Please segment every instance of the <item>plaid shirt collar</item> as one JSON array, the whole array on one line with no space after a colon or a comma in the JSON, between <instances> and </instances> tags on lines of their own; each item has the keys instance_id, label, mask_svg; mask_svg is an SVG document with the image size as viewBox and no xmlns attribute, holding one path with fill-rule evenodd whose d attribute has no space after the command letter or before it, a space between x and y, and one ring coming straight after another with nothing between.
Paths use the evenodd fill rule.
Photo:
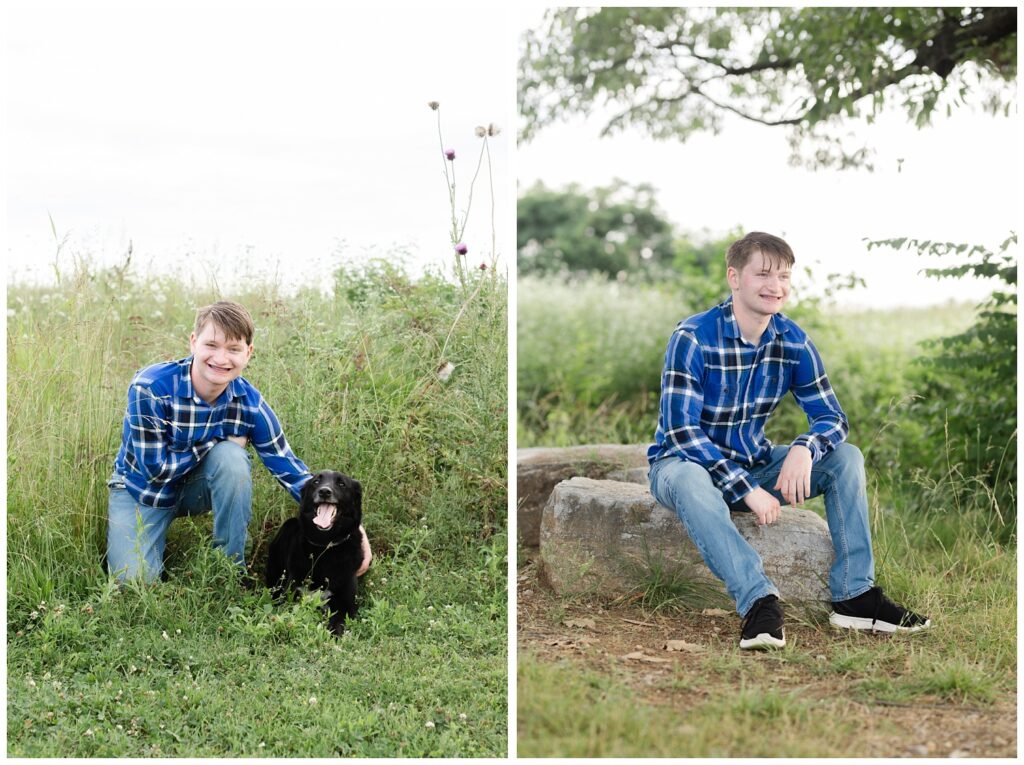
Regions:
<instances>
[{"instance_id":1,"label":"plaid shirt collar","mask_svg":"<svg viewBox=\"0 0 1024 765\"><path fill-rule=\"evenodd\" d=\"M175 389L175 394L179 397L198 402L202 399L195 393L191 378L191 366L194 359L194 354L177 361L179 368L178 380ZM229 395L229 400L246 397L246 389L240 378L236 378L227 385L226 391ZM224 396L223 392L218 400Z\"/></svg>"},{"instance_id":2,"label":"plaid shirt collar","mask_svg":"<svg viewBox=\"0 0 1024 765\"><path fill-rule=\"evenodd\" d=\"M721 308L725 327L725 337L733 339L742 339L737 319L735 317L733 306L733 297L730 295L719 307ZM786 332L788 328L785 323L781 318L781 314L775 314L771 316L766 330L769 332L769 340L774 340L778 334Z\"/></svg>"}]
</instances>

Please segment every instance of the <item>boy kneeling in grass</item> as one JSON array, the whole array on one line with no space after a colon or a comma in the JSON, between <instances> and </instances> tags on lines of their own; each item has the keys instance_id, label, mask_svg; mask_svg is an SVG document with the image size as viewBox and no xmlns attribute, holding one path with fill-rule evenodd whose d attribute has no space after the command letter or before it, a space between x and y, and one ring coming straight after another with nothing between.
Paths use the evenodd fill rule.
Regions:
<instances>
[{"instance_id":1,"label":"boy kneeling in grass","mask_svg":"<svg viewBox=\"0 0 1024 765\"><path fill-rule=\"evenodd\" d=\"M726 258L730 297L715 307L680 322L669 340L661 386L660 415L653 446L648 450L650 488L656 500L677 513L711 571L724 582L742 617L740 648L781 648L786 644L778 588L766 577L760 557L730 520L730 510L751 511L763 526L779 520L782 504L798 505L822 493L836 559L828 576L833 608L829 622L838 628L888 631L916 631L930 626L930 620L891 601L875 583L863 457L846 439L849 427L816 348L807 334L781 312L789 297L794 254L785 240L755 231L730 245ZM785 394L791 391L808 418L809 430L786 445L773 445L764 435L765 422Z\"/></svg>"},{"instance_id":2,"label":"boy kneeling in grass","mask_svg":"<svg viewBox=\"0 0 1024 765\"><path fill-rule=\"evenodd\" d=\"M152 365L136 373L129 387L120 448L109 485L107 564L110 572L121 580L140 577L150 582L161 576L168 527L176 517L213 512L213 544L245 571L244 554L252 508L251 457L246 448L250 442L265 466L296 501L311 472L293 452L272 409L255 387L241 376L253 353L254 324L247 310L236 302L222 301L198 310L190 341L192 355L180 360ZM359 576L368 569L372 556L364 528L360 526L364 556Z\"/></svg>"}]
</instances>

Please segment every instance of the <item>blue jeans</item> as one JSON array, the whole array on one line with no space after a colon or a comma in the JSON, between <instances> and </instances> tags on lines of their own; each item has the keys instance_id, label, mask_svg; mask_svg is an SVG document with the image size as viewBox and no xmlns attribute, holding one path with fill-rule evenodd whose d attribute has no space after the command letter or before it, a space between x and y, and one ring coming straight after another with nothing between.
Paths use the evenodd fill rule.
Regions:
<instances>
[{"instance_id":1,"label":"blue jeans","mask_svg":"<svg viewBox=\"0 0 1024 765\"><path fill-rule=\"evenodd\" d=\"M712 573L724 582L741 615L745 615L757 599L770 594L779 595L778 590L765 574L760 557L739 532L730 518L730 508L703 466L667 456L650 467L649 478L652 494L662 504L676 512ZM874 585L874 564L870 536L863 457L857 447L844 442L812 467L810 498L824 494L827 521L836 557L829 573L829 586L833 602L857 597ZM773 447L769 460L747 470L758 484L785 505L782 494L773 489L790 446Z\"/></svg>"},{"instance_id":2,"label":"blue jeans","mask_svg":"<svg viewBox=\"0 0 1024 765\"><path fill-rule=\"evenodd\" d=\"M143 576L148 581L155 581L162 573L167 531L174 518L213 511L213 544L239 565L244 567L244 553L252 503L251 457L245 448L226 440L216 444L182 480L175 507L159 508L139 504L124 487L123 478L115 474L108 483L110 490L108 510L108 570L122 580Z\"/></svg>"}]
</instances>

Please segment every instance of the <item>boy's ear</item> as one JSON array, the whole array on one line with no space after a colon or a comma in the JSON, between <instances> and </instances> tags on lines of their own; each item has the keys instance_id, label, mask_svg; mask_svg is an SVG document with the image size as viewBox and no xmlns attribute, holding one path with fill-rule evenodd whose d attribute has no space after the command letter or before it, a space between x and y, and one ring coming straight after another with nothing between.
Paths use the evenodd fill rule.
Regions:
<instances>
[{"instance_id":1,"label":"boy's ear","mask_svg":"<svg viewBox=\"0 0 1024 765\"><path fill-rule=\"evenodd\" d=\"M738 285L733 282L738 282L738 272L736 268L731 266L727 268L726 277L727 275L727 282L731 288L735 289Z\"/></svg>"}]
</instances>

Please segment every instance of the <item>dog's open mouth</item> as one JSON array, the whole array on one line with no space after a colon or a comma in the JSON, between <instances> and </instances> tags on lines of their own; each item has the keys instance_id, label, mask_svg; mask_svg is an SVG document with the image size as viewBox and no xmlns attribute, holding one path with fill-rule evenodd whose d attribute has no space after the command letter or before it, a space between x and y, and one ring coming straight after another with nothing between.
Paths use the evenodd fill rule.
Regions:
<instances>
[{"instance_id":1,"label":"dog's open mouth","mask_svg":"<svg viewBox=\"0 0 1024 765\"><path fill-rule=\"evenodd\" d=\"M337 511L337 504L323 503L317 506L316 515L312 521L315 525L324 530L330 529L334 523Z\"/></svg>"}]
</instances>

